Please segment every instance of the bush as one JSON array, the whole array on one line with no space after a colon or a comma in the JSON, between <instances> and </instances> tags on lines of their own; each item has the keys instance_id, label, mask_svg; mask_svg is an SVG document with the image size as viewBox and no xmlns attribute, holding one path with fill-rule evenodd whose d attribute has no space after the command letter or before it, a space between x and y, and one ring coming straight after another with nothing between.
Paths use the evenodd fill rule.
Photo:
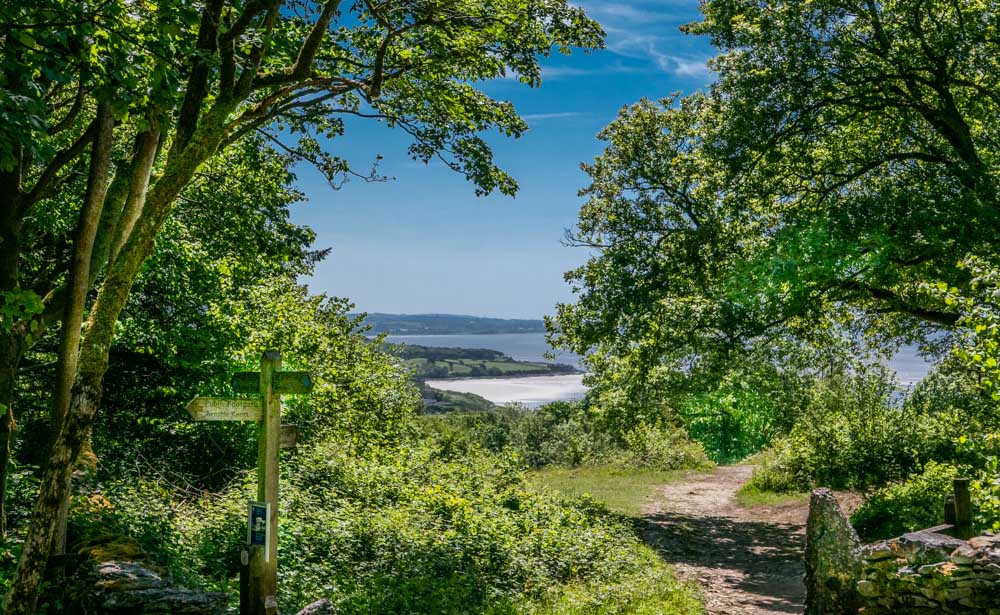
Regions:
<instances>
[{"instance_id":1,"label":"bush","mask_svg":"<svg viewBox=\"0 0 1000 615\"><path fill-rule=\"evenodd\" d=\"M856 374L838 374L818 381L803 415L790 434L788 446L782 449L791 456L787 463L802 480L837 488L861 488L903 477L916 466L914 436L919 430L916 416L906 411L896 399L898 389L892 376L885 368L874 367Z\"/></svg>"},{"instance_id":2,"label":"bush","mask_svg":"<svg viewBox=\"0 0 1000 615\"><path fill-rule=\"evenodd\" d=\"M953 436L957 433L981 433L997 422L995 406L978 388L970 373L952 360L945 360L907 394L898 390L884 368L871 368L855 374L843 374L819 380L810 392L809 401L789 434L774 441L765 454L760 455L750 484L755 490L782 492L802 491L818 485L840 488L869 488L904 479L930 462L964 464L974 469L986 467L989 455L975 453ZM990 480L980 484L984 493L990 489Z\"/></svg>"},{"instance_id":3,"label":"bush","mask_svg":"<svg viewBox=\"0 0 1000 615\"><path fill-rule=\"evenodd\" d=\"M924 467L923 472L912 476L904 482L891 485L875 492L851 515L851 522L862 538L869 541L897 536L904 533L938 525L943 522L944 497L952 490L952 481L959 472L956 467L931 461Z\"/></svg>"},{"instance_id":4,"label":"bush","mask_svg":"<svg viewBox=\"0 0 1000 615\"><path fill-rule=\"evenodd\" d=\"M696 594L673 578L666 566L635 536L631 525L591 499L569 500L525 486L518 461L510 454L493 454L471 446L460 459L452 459L435 443L425 440L366 454L347 444L331 440L306 447L283 461L280 527L280 604L291 612L320 597L329 597L342 613L541 613L698 613ZM249 485L237 484L221 494L185 500L161 488L110 487L97 507L88 499L86 514L74 518L79 534L114 532L128 537L190 584L233 592L239 551L245 539L245 502L252 495Z\"/></svg>"},{"instance_id":5,"label":"bush","mask_svg":"<svg viewBox=\"0 0 1000 615\"><path fill-rule=\"evenodd\" d=\"M970 483L970 493L973 503L976 524L979 529L1000 531L1000 432L970 437L962 437L958 439L959 449L969 463L969 468L965 474L973 478Z\"/></svg>"},{"instance_id":6,"label":"bush","mask_svg":"<svg viewBox=\"0 0 1000 615\"><path fill-rule=\"evenodd\" d=\"M331 595L344 613L401 612L413 613L520 612L528 604L552 599L560 588L617 583L640 574L652 562L630 528L593 501L567 502L525 488L515 458L471 449L459 460L445 459L435 447L424 444L400 448L390 454L359 459L332 443L305 452L289 482L293 484L282 537L294 566L285 568L285 586L298 588L293 602L305 602L319 595ZM594 606L618 600L615 594L593 597Z\"/></svg>"},{"instance_id":7,"label":"bush","mask_svg":"<svg viewBox=\"0 0 1000 615\"><path fill-rule=\"evenodd\" d=\"M684 429L643 425L624 433L624 446L622 451L612 456L612 464L630 468L639 468L661 470L692 469L708 469L712 466L701 443L692 441Z\"/></svg>"},{"instance_id":8,"label":"bush","mask_svg":"<svg viewBox=\"0 0 1000 615\"><path fill-rule=\"evenodd\" d=\"M68 525L68 551L93 556L97 561L116 560L136 561L150 563L166 569L181 582L186 584L201 585L200 568L191 564L190 553L193 546L192 540L184 534L180 523L185 507L183 502L172 489L150 480L134 479L102 486L100 491L87 491L73 498Z\"/></svg>"},{"instance_id":9,"label":"bush","mask_svg":"<svg viewBox=\"0 0 1000 615\"><path fill-rule=\"evenodd\" d=\"M751 492L796 493L804 490L804 485L808 480L797 474L795 470L787 461L793 457L791 453L784 449L789 445L789 440L780 440L772 445L769 449L760 453L750 460L755 464L753 473L749 481L741 488L746 491Z\"/></svg>"},{"instance_id":10,"label":"bush","mask_svg":"<svg viewBox=\"0 0 1000 615\"><path fill-rule=\"evenodd\" d=\"M556 402L535 410L511 407L483 413L439 415L422 417L419 423L424 432L437 439L444 453L455 459L477 447L496 453L512 452L529 467L599 465L662 470L708 467L712 465L700 444L691 441L683 429L664 425L639 425L616 435L607 432L602 423L593 417L582 404Z\"/></svg>"},{"instance_id":11,"label":"bush","mask_svg":"<svg viewBox=\"0 0 1000 615\"><path fill-rule=\"evenodd\" d=\"M932 460L947 461L956 459L957 452L953 434L961 430L964 419L953 406L928 407L925 392L919 397L903 397L886 368L872 367L855 374L840 374L819 380L811 391L808 403L790 433L772 443L769 454L761 458L752 481L764 490L803 491L817 485L839 488L864 489L904 478Z\"/></svg>"},{"instance_id":12,"label":"bush","mask_svg":"<svg viewBox=\"0 0 1000 615\"><path fill-rule=\"evenodd\" d=\"M757 392L728 387L713 391L689 396L680 412L690 437L703 445L712 461L725 464L743 459L763 449L780 433L782 410L770 398Z\"/></svg>"}]
</instances>

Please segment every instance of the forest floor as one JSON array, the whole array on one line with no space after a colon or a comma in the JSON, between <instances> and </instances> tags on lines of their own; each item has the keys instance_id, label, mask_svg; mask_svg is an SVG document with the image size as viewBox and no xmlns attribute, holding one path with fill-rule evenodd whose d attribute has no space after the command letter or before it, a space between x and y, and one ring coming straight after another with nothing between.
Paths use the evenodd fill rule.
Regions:
<instances>
[{"instance_id":1,"label":"forest floor","mask_svg":"<svg viewBox=\"0 0 1000 615\"><path fill-rule=\"evenodd\" d=\"M645 540L672 564L680 577L700 585L707 614L758 615L802 612L805 595L802 560L805 524L808 513L808 501L801 497L781 502L744 507L737 502L736 493L752 474L753 466L721 466L710 472L692 472L681 480L662 486L655 497L644 508L639 522ZM858 504L858 497L851 494L837 494L846 513Z\"/></svg>"}]
</instances>

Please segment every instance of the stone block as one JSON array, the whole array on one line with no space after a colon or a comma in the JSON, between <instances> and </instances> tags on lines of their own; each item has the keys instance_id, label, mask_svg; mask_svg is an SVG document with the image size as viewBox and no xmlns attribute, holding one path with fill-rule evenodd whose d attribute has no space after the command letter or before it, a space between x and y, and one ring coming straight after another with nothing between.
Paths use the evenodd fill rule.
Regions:
<instances>
[{"instance_id":1,"label":"stone block","mask_svg":"<svg viewBox=\"0 0 1000 615\"><path fill-rule=\"evenodd\" d=\"M805 610L805 615L844 615L857 613L862 601L857 586L862 577L863 564L860 540L841 509L831 490L823 488L812 492L807 524L805 558L807 592Z\"/></svg>"},{"instance_id":2,"label":"stone block","mask_svg":"<svg viewBox=\"0 0 1000 615\"><path fill-rule=\"evenodd\" d=\"M961 546L966 545L966 541L941 534L933 533L916 532L905 534L896 541L900 552L909 562L919 565L934 563L949 559L952 553Z\"/></svg>"},{"instance_id":3,"label":"stone block","mask_svg":"<svg viewBox=\"0 0 1000 615\"><path fill-rule=\"evenodd\" d=\"M309 605L302 609L297 615L336 615L337 612L333 604L328 599L323 599Z\"/></svg>"}]
</instances>

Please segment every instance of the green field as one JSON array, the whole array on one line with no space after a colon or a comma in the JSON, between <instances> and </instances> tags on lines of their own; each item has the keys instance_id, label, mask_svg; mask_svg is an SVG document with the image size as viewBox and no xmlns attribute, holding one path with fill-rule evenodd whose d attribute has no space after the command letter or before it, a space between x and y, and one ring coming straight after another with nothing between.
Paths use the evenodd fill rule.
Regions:
<instances>
[{"instance_id":1,"label":"green field","mask_svg":"<svg viewBox=\"0 0 1000 615\"><path fill-rule=\"evenodd\" d=\"M558 374L563 373L573 373L572 369L562 365L537 362L525 362L510 360L445 359L410 358L405 361L405 365L412 369L419 379L477 377L497 377Z\"/></svg>"},{"instance_id":2,"label":"green field","mask_svg":"<svg viewBox=\"0 0 1000 615\"><path fill-rule=\"evenodd\" d=\"M685 471L626 470L611 467L580 467L547 469L531 472L528 481L535 486L550 489L571 497L587 495L604 503L614 511L631 516L639 516L644 506L651 502L656 496L658 487L680 479L685 475Z\"/></svg>"},{"instance_id":3,"label":"green field","mask_svg":"<svg viewBox=\"0 0 1000 615\"><path fill-rule=\"evenodd\" d=\"M410 369L418 381L432 379L501 377L579 373L577 369L570 365L555 363L518 361L497 350L477 348L432 347L407 344L387 344L386 348L401 360L404 366Z\"/></svg>"}]
</instances>

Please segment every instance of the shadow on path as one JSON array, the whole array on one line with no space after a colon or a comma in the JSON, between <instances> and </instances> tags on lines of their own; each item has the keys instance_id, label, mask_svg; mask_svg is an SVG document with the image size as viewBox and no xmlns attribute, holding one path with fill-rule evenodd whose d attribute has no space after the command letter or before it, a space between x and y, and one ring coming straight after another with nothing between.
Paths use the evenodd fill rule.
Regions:
<instances>
[{"instance_id":1,"label":"shadow on path","mask_svg":"<svg viewBox=\"0 0 1000 615\"><path fill-rule=\"evenodd\" d=\"M804 538L801 525L751 520L722 516L712 516L710 510L703 516L656 510L637 520L638 529L646 542L677 569L681 577L701 584L707 612L734 615L760 615L770 613L802 613L804 599L802 555Z\"/></svg>"}]
</instances>

